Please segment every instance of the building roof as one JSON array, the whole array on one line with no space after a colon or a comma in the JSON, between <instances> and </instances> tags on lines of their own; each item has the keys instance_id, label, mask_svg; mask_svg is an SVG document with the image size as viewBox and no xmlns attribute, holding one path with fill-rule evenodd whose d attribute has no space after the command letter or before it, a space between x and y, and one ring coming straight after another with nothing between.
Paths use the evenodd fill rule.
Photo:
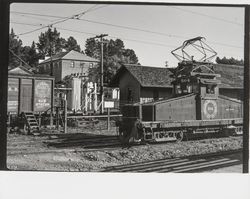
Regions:
<instances>
[{"instance_id":1,"label":"building roof","mask_svg":"<svg viewBox=\"0 0 250 199\"><path fill-rule=\"evenodd\" d=\"M9 66L8 69L8 74L13 74L28 75L32 75L34 74L31 69L32 68L24 67L26 66L21 66L13 67Z\"/></svg>"},{"instance_id":2,"label":"building roof","mask_svg":"<svg viewBox=\"0 0 250 199\"><path fill-rule=\"evenodd\" d=\"M126 70L127 71L139 82L141 86L146 87L172 87L171 83L173 79L174 78L170 77L173 73L167 68L154 67L148 66L144 66L132 64L123 64L114 77L111 82L111 85L117 86L118 84L120 75Z\"/></svg>"},{"instance_id":3,"label":"building roof","mask_svg":"<svg viewBox=\"0 0 250 199\"><path fill-rule=\"evenodd\" d=\"M221 80L221 84L218 86L221 88L243 88L244 70L244 66L233 65L219 64L214 64L214 69L215 73L217 73L221 75L222 76L217 79Z\"/></svg>"},{"instance_id":4,"label":"building roof","mask_svg":"<svg viewBox=\"0 0 250 199\"><path fill-rule=\"evenodd\" d=\"M118 71L112 80L110 84L110 86L117 86L119 81L120 76L126 71L127 71L139 82L142 87L172 87L171 83L174 79L172 76L174 72L174 68L166 68L154 67L144 66L138 65L124 64ZM221 88L243 88L244 67L242 66L233 65L217 64L213 64L215 73L217 73L221 75L222 76L217 79L221 80L221 84L218 86Z\"/></svg>"},{"instance_id":5,"label":"building roof","mask_svg":"<svg viewBox=\"0 0 250 199\"><path fill-rule=\"evenodd\" d=\"M65 52L61 52L53 56L52 57L52 58L49 58L39 64L42 64L50 62L51 60L52 59L53 61L61 59L70 60L86 61L89 62L99 62L99 60L95 59L84 54L76 51L74 50L70 50L72 51Z\"/></svg>"}]
</instances>

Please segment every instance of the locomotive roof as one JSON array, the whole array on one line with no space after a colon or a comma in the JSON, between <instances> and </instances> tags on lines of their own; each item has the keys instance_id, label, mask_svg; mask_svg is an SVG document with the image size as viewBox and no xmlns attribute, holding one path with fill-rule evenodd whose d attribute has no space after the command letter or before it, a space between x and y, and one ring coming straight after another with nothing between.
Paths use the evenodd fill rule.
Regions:
<instances>
[{"instance_id":1,"label":"locomotive roof","mask_svg":"<svg viewBox=\"0 0 250 199\"><path fill-rule=\"evenodd\" d=\"M119 81L120 76L126 71L127 71L139 82L141 86L146 87L172 87L171 83L174 79L172 76L175 70L175 68L164 68L156 67L144 66L133 64L124 64L117 72L110 84L110 86L117 86ZM213 68L215 72L216 73L221 75L222 76L217 79L221 81L221 84L218 86L221 88L243 88L244 67L242 66L235 65L217 64L213 64Z\"/></svg>"}]
</instances>

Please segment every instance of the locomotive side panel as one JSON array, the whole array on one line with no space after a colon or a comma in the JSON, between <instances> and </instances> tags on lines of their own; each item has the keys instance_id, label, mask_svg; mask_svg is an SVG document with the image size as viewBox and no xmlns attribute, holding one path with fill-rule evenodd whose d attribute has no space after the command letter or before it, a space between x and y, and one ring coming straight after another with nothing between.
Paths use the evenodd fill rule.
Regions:
<instances>
[{"instance_id":1,"label":"locomotive side panel","mask_svg":"<svg viewBox=\"0 0 250 199\"><path fill-rule=\"evenodd\" d=\"M212 119L223 119L238 118L242 118L243 116L243 105L241 101L234 100L229 98L225 98L220 96L218 99L203 99L201 103L201 112L202 118L203 120Z\"/></svg>"},{"instance_id":2,"label":"locomotive side panel","mask_svg":"<svg viewBox=\"0 0 250 199\"><path fill-rule=\"evenodd\" d=\"M196 104L195 95L190 95L192 96L184 96L180 98L176 98L175 100L167 100L164 102L155 104L155 121L172 120L176 121L191 120L195 120L196 118Z\"/></svg>"},{"instance_id":3,"label":"locomotive side panel","mask_svg":"<svg viewBox=\"0 0 250 199\"><path fill-rule=\"evenodd\" d=\"M243 118L243 103L241 101L231 100L233 99L228 99L221 97L220 96L218 100L219 106L219 118L223 119L232 118Z\"/></svg>"}]
</instances>

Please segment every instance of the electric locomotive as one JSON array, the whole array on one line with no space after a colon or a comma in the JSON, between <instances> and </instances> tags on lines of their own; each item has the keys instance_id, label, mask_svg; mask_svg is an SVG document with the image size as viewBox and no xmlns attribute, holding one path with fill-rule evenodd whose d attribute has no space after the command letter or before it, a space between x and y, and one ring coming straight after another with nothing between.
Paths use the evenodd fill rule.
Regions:
<instances>
[{"instance_id":1,"label":"electric locomotive","mask_svg":"<svg viewBox=\"0 0 250 199\"><path fill-rule=\"evenodd\" d=\"M172 98L155 101L147 103L140 103L128 104L121 107L122 117L121 121L117 124L119 128L119 137L122 142L130 143L133 142L150 142L173 141L180 141L185 137L196 134L201 135L215 133L242 134L243 119L243 101L230 98L219 94L220 74L216 74L214 70L213 65L209 60L215 56L216 52L203 42L203 37L196 37L196 38L185 41L182 46L171 52L181 61L176 69L174 73L173 90L173 94ZM201 47L200 52L204 52L202 57L199 61L195 61L193 56L189 56L184 49L188 46L194 46L196 49ZM212 55L208 56L205 52L207 49ZM177 54L177 50L181 50L182 55ZM201 43L198 46L197 42Z\"/></svg>"}]
</instances>

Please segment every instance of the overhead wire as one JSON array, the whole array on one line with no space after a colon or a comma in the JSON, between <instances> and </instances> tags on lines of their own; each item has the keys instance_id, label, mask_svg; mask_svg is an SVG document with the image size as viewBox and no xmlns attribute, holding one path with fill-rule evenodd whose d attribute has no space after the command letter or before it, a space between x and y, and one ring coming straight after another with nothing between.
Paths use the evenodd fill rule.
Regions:
<instances>
[{"instance_id":1,"label":"overhead wire","mask_svg":"<svg viewBox=\"0 0 250 199\"><path fill-rule=\"evenodd\" d=\"M113 34L113 36L109 34L108 38L112 38L117 39L115 38L123 39L123 40L135 42L140 43L155 45L160 46L171 48L175 48L177 46L172 45L168 45L160 43L158 43L147 41L133 39L121 37L119 36L114 36ZM95 36L97 33L93 33L82 31L71 29L64 28L56 26L57 29L59 30L63 30L71 32L84 34L91 35ZM23 25L36 26L41 26L37 24L32 24L19 22L11 21L11 23ZM232 52L231 50L230 52Z\"/></svg>"},{"instance_id":2,"label":"overhead wire","mask_svg":"<svg viewBox=\"0 0 250 199\"><path fill-rule=\"evenodd\" d=\"M183 11L184 12L186 12L201 16L206 17L217 20L222 21L228 23L235 24L233 25L243 26L243 24L233 21L224 19L222 18L220 18L213 16L202 13L197 12L182 8L174 6L169 6L172 8Z\"/></svg>"},{"instance_id":3,"label":"overhead wire","mask_svg":"<svg viewBox=\"0 0 250 199\"><path fill-rule=\"evenodd\" d=\"M19 36L32 33L33 32L40 30L47 27L51 27L55 25L56 24L64 22L70 19L78 19L83 15L91 11L98 9L100 9L100 6L99 8L95 8L94 10L94 7L98 6L96 5L95 5L90 8L86 10L85 11L78 14L67 17L62 17L61 19L63 20L58 20L47 25L44 25L40 28L29 31L22 33L16 35Z\"/></svg>"},{"instance_id":4,"label":"overhead wire","mask_svg":"<svg viewBox=\"0 0 250 199\"><path fill-rule=\"evenodd\" d=\"M99 24L109 26L126 29L138 31L154 34L165 36L172 38L175 38L190 39L187 37L174 34L168 34L160 32L153 31L149 30L143 29L127 26L125 26L114 24L103 22L96 21L87 19L82 19L78 18L78 20L79 20L91 23ZM31 13L19 12L12 12L18 14L18 13L25 14L33 16L38 16L49 17L61 19L64 17L52 15L47 15ZM218 45L230 47L237 48L242 48L244 47L234 45L226 44L225 43L209 41L211 43Z\"/></svg>"},{"instance_id":5,"label":"overhead wire","mask_svg":"<svg viewBox=\"0 0 250 199\"><path fill-rule=\"evenodd\" d=\"M118 36L110 35L107 37L112 38L118 39L117 38L129 41L140 43L156 45L160 46L169 47L173 48L177 46L172 45L168 45L160 43L150 42L148 41L138 40L127 38L122 37ZM78 33L86 34L95 36L98 33L93 33L87 32L76 30L69 29L58 27L57 26L55 27L59 30L62 30ZM24 25L35 26L40 26L37 24L32 24L19 22L11 21L11 23L16 24Z\"/></svg>"},{"instance_id":6,"label":"overhead wire","mask_svg":"<svg viewBox=\"0 0 250 199\"><path fill-rule=\"evenodd\" d=\"M148 44L149 45L160 46L170 48L174 48L177 46L171 45L170 45L159 43L151 42L149 41L139 40L127 38L122 37L118 36L110 35L109 33L109 38L117 39L117 38L121 39L125 41L130 41L138 43ZM58 27L55 27L59 30L63 30L76 33L85 34L93 36L97 35L99 33L94 33L82 31L71 29L64 28L56 26ZM36 24L23 23L11 21L11 23L19 24L23 25L38 26L40 25ZM232 53L232 51L229 52Z\"/></svg>"}]
</instances>

